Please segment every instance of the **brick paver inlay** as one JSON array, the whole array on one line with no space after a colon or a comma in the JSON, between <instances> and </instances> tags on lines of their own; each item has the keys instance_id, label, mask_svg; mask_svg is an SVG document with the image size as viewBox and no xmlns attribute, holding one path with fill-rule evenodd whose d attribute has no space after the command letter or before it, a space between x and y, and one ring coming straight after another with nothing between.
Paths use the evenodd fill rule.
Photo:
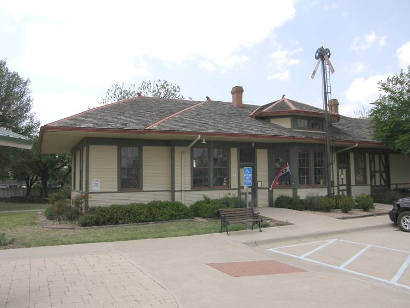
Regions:
<instances>
[{"instance_id":1,"label":"brick paver inlay","mask_svg":"<svg viewBox=\"0 0 410 308\"><path fill-rule=\"evenodd\" d=\"M168 290L125 255L118 253L110 253L106 254L95 254L77 256L19 259L14 261L0 262L0 307L179 307L176 299Z\"/></svg>"}]
</instances>

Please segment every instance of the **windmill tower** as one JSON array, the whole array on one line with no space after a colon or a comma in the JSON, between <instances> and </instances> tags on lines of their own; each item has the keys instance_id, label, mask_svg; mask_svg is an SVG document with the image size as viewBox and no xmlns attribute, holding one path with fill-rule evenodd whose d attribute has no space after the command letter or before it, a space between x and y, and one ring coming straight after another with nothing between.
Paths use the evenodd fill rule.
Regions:
<instances>
[{"instance_id":1,"label":"windmill tower","mask_svg":"<svg viewBox=\"0 0 410 308\"><path fill-rule=\"evenodd\" d=\"M334 73L334 69L329 59L331 55L330 49L322 47L318 48L315 54L315 59L318 60L314 70L311 76L312 80L314 78L320 64L322 64L322 74L323 96L323 107L325 115L325 145L326 175L327 195L330 196L332 195L331 179L331 171L332 161L331 156L332 156L330 144L329 128L331 124L328 108L328 103L330 99L331 92L330 75Z\"/></svg>"}]
</instances>

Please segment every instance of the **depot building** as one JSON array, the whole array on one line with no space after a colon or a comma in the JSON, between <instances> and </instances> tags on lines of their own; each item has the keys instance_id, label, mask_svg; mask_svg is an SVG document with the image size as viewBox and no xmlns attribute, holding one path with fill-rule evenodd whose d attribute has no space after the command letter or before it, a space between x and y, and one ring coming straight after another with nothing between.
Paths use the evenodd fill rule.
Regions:
<instances>
[{"instance_id":1,"label":"depot building","mask_svg":"<svg viewBox=\"0 0 410 308\"><path fill-rule=\"evenodd\" d=\"M244 196L244 167L252 167L252 185L248 188L253 206L262 207L272 206L276 198L281 195L302 197L327 194L325 147L325 114L323 110L288 98L284 95L279 99L264 105L243 104L243 87L237 86L231 89L232 102L215 101L208 97L203 101L164 99L139 95L133 98L97 107L43 126L40 132L40 153L72 153L72 197L85 192L88 196L90 206L103 206L155 200L177 200L189 205L206 196L213 198L228 196ZM338 100L329 101L331 159L330 178L332 193L355 196L362 193L369 194L379 189L410 187L410 157L390 151L383 143L374 139L368 119L349 118L338 113ZM274 178L286 163L290 166L291 175L280 180L274 191L269 188Z\"/></svg>"}]
</instances>

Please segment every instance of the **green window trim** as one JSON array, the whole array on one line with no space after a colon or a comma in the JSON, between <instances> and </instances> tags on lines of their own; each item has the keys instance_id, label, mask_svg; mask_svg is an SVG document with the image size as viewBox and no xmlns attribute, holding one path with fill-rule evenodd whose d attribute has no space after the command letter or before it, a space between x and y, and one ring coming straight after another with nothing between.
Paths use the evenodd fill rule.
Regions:
<instances>
[{"instance_id":1,"label":"green window trim","mask_svg":"<svg viewBox=\"0 0 410 308\"><path fill-rule=\"evenodd\" d=\"M122 145L118 147L118 190L123 192L130 191L141 191L143 186L142 153L142 146L136 145ZM125 160L133 160L127 162ZM134 183L130 184L131 182L135 182L135 186ZM127 184L126 182L130 182Z\"/></svg>"},{"instance_id":2,"label":"green window trim","mask_svg":"<svg viewBox=\"0 0 410 308\"><path fill-rule=\"evenodd\" d=\"M230 148L225 146L216 146L211 144L210 146L199 146L191 148L191 189L226 189L230 188ZM220 158L222 153L222 159Z\"/></svg>"}]
</instances>

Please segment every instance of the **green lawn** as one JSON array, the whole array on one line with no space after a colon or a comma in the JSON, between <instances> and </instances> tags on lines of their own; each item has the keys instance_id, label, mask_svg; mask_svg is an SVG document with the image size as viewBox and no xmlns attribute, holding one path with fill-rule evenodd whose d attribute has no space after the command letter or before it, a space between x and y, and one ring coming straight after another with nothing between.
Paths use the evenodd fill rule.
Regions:
<instances>
[{"instance_id":1,"label":"green lawn","mask_svg":"<svg viewBox=\"0 0 410 308\"><path fill-rule=\"evenodd\" d=\"M6 202L0 201L0 212L3 211L25 210L33 210L42 209L46 208L49 204L45 203L41 204L41 203L36 204L28 203Z\"/></svg>"},{"instance_id":2,"label":"green lawn","mask_svg":"<svg viewBox=\"0 0 410 308\"><path fill-rule=\"evenodd\" d=\"M220 220L197 221L193 220L181 220L177 221L143 225L120 226L110 227L79 228L73 229L50 229L39 226L36 222L37 212L23 212L19 213L0 213L0 233L5 233L7 238L14 238L14 242L8 248L43 246L73 244L79 243L102 242L156 238L196 235L219 232L220 228ZM230 226L231 231L245 229L244 225Z\"/></svg>"}]
</instances>

